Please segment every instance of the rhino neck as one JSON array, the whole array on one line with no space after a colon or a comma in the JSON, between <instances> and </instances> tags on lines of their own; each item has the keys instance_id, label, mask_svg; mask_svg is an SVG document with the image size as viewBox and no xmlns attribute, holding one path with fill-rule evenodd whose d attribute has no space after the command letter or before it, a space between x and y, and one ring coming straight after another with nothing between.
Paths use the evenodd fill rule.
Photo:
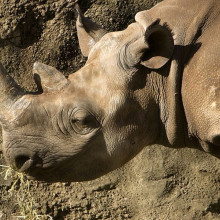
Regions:
<instances>
[{"instance_id":1,"label":"rhino neck","mask_svg":"<svg viewBox=\"0 0 220 220\"><path fill-rule=\"evenodd\" d=\"M172 147L184 147L187 133L187 129L185 115L182 100L181 90L183 66L181 57L183 52L182 48L176 47L173 55L173 59L166 65L162 68L158 70L149 72L146 70L142 70L145 74L146 79L137 78L142 82L146 83L142 89L138 88L134 93L139 103L146 112L147 116L153 119L150 121L155 125L146 131L151 133L155 136L153 144L161 144L165 146Z\"/></svg>"},{"instance_id":2,"label":"rhino neck","mask_svg":"<svg viewBox=\"0 0 220 220\"><path fill-rule=\"evenodd\" d=\"M159 127L158 131L159 131L156 144L158 144L171 147L168 137L167 128L167 122L169 118L169 111L168 107L169 97L168 89L169 85L168 82L168 78L170 70L170 64L169 64L164 67L156 72L151 73L151 79L154 88L153 91L155 100L158 107L158 114L159 122L158 120Z\"/></svg>"},{"instance_id":3,"label":"rhino neck","mask_svg":"<svg viewBox=\"0 0 220 220\"><path fill-rule=\"evenodd\" d=\"M165 66L159 70L155 71L150 71L147 69L142 69L137 75L137 83L132 87L134 96L138 103L145 112L146 119L142 122L146 124L145 137L146 141L145 146L152 144L158 144L166 146L170 146L167 136L166 128L166 124L168 119L167 100L167 78L169 74L170 68L170 64ZM148 142L149 134L151 138L151 143ZM135 81L133 78L133 83Z\"/></svg>"}]
</instances>

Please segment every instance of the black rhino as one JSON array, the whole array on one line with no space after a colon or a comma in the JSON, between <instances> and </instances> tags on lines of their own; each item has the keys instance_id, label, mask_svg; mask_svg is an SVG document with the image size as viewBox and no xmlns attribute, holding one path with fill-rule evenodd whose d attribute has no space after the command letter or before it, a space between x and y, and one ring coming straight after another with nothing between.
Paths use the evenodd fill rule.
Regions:
<instances>
[{"instance_id":1,"label":"black rhino","mask_svg":"<svg viewBox=\"0 0 220 220\"><path fill-rule=\"evenodd\" d=\"M6 72L1 64L0 80L1 100L0 120L3 128L3 149L5 157L12 167L36 179L53 182L60 181L82 181L97 178L121 166L131 159L147 145L158 144L171 147L196 147L219 157L220 151L220 0L165 0L149 10L140 12L135 17L136 22L131 24L125 31L108 33L89 19L84 17L77 6L78 15L77 24L79 41L82 52L88 59L84 67L72 75L67 79L56 69L38 62L34 64L33 70L39 90L37 94L29 94L22 90Z\"/></svg>"}]
</instances>

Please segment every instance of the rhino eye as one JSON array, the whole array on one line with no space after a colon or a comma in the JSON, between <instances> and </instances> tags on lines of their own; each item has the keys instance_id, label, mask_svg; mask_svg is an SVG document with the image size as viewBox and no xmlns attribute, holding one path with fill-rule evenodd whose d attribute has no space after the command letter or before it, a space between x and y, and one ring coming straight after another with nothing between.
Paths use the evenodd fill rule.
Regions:
<instances>
[{"instance_id":1,"label":"rhino eye","mask_svg":"<svg viewBox=\"0 0 220 220\"><path fill-rule=\"evenodd\" d=\"M90 133L95 129L99 127L99 124L94 116L88 112L84 110L79 110L75 112L72 117L71 122L72 127L76 133L83 135Z\"/></svg>"}]
</instances>

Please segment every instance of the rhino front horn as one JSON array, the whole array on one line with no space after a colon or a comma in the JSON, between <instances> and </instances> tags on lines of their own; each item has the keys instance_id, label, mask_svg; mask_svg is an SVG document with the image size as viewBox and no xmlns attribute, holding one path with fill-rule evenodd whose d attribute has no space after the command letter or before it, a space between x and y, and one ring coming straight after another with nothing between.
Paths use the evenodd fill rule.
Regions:
<instances>
[{"instance_id":1,"label":"rhino front horn","mask_svg":"<svg viewBox=\"0 0 220 220\"><path fill-rule=\"evenodd\" d=\"M6 71L1 62L0 63L0 108L0 119L1 123L5 123L8 119L10 119L12 115L15 111L15 105L14 105L18 99L22 97L25 93L25 92L11 77Z\"/></svg>"},{"instance_id":2,"label":"rhino front horn","mask_svg":"<svg viewBox=\"0 0 220 220\"><path fill-rule=\"evenodd\" d=\"M0 63L0 86L1 98L1 102L4 99L8 99L15 100L19 97L24 94L24 90L20 88L20 87L14 80L6 71L1 62Z\"/></svg>"},{"instance_id":3,"label":"rhino front horn","mask_svg":"<svg viewBox=\"0 0 220 220\"><path fill-rule=\"evenodd\" d=\"M33 72L35 81L37 85L39 93L40 92L44 92L49 93L47 92L52 92L60 90L70 83L69 82L64 75L55 68L44 64L39 62L35 62L33 68Z\"/></svg>"}]
</instances>

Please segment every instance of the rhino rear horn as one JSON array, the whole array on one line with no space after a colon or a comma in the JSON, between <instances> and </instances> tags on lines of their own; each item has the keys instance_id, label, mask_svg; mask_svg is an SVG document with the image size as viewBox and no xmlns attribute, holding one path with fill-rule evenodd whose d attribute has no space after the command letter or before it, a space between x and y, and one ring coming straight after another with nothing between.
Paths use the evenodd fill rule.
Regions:
<instances>
[{"instance_id":1,"label":"rhino rear horn","mask_svg":"<svg viewBox=\"0 0 220 220\"><path fill-rule=\"evenodd\" d=\"M105 30L99 25L92 21L88 18L83 15L78 4L76 4L75 7L77 17L76 26L77 30L77 34L81 51L84 56L87 57L88 57L89 53L94 45L108 32Z\"/></svg>"},{"instance_id":2,"label":"rhino rear horn","mask_svg":"<svg viewBox=\"0 0 220 220\"><path fill-rule=\"evenodd\" d=\"M55 68L44 64L39 62L35 62L33 68L33 72L35 81L37 85L39 93L40 92L44 92L49 93L47 92L52 92L60 90L66 86L69 82L64 75Z\"/></svg>"}]
</instances>

